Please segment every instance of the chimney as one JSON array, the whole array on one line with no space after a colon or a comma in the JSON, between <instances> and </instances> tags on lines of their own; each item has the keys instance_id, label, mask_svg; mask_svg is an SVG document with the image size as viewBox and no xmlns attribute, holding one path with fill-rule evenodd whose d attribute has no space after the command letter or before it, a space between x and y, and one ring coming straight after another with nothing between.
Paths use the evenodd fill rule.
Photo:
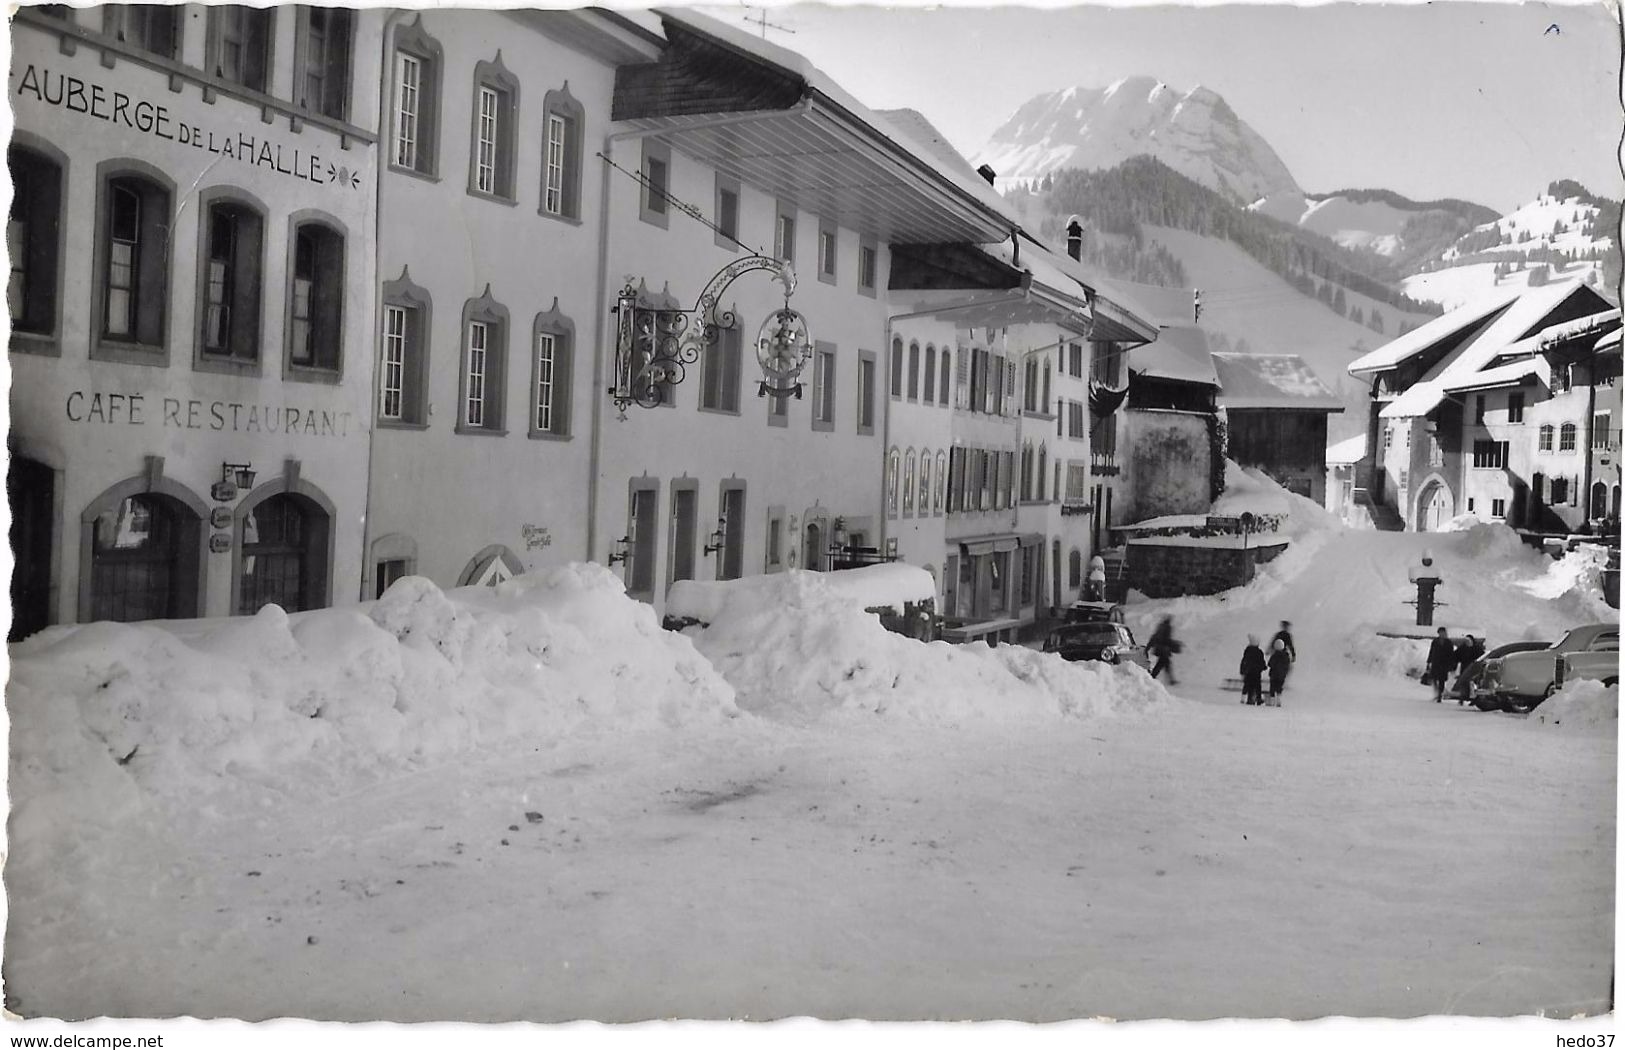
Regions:
<instances>
[{"instance_id":1,"label":"chimney","mask_svg":"<svg viewBox=\"0 0 1625 1050\"><path fill-rule=\"evenodd\" d=\"M996 172L992 169L990 165L984 164L977 168L977 173L982 177L991 185L995 185Z\"/></svg>"},{"instance_id":2,"label":"chimney","mask_svg":"<svg viewBox=\"0 0 1625 1050\"><path fill-rule=\"evenodd\" d=\"M1074 215L1069 217L1066 227L1067 243L1067 251L1070 257L1076 260L1081 260L1081 249L1083 228L1078 216Z\"/></svg>"}]
</instances>

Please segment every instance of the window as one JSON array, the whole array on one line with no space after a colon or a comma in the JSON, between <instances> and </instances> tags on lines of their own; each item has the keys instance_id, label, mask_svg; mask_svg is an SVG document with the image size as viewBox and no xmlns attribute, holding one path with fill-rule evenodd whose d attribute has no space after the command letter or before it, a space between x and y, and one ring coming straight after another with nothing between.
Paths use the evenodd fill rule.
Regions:
<instances>
[{"instance_id":1,"label":"window","mask_svg":"<svg viewBox=\"0 0 1625 1050\"><path fill-rule=\"evenodd\" d=\"M835 418L836 355L834 345L820 341L815 344L814 363L813 406L812 430L832 430Z\"/></svg>"},{"instance_id":2,"label":"window","mask_svg":"<svg viewBox=\"0 0 1625 1050\"><path fill-rule=\"evenodd\" d=\"M920 455L916 506L918 515L923 517L930 513L931 501L932 456L929 451L922 451Z\"/></svg>"},{"instance_id":3,"label":"window","mask_svg":"<svg viewBox=\"0 0 1625 1050\"><path fill-rule=\"evenodd\" d=\"M1508 441L1480 440L1473 441L1473 467L1500 469L1505 467L1507 460Z\"/></svg>"},{"instance_id":4,"label":"window","mask_svg":"<svg viewBox=\"0 0 1625 1050\"><path fill-rule=\"evenodd\" d=\"M1392 449L1393 430L1393 425L1384 425L1382 447L1385 455Z\"/></svg>"},{"instance_id":5,"label":"window","mask_svg":"<svg viewBox=\"0 0 1625 1050\"><path fill-rule=\"evenodd\" d=\"M1566 422L1561 425L1559 433L1559 452L1572 452L1576 450L1577 440L1577 426L1571 422Z\"/></svg>"},{"instance_id":6,"label":"window","mask_svg":"<svg viewBox=\"0 0 1625 1050\"><path fill-rule=\"evenodd\" d=\"M933 496L933 513L940 516L944 512L945 504L945 492L947 480L948 464L947 454L943 451L939 450L936 454L935 484Z\"/></svg>"},{"instance_id":7,"label":"window","mask_svg":"<svg viewBox=\"0 0 1625 1050\"><path fill-rule=\"evenodd\" d=\"M1551 424L1542 424L1539 429L1539 437L1538 450L1544 452L1549 452L1553 450L1554 428Z\"/></svg>"},{"instance_id":8,"label":"window","mask_svg":"<svg viewBox=\"0 0 1625 1050\"><path fill-rule=\"evenodd\" d=\"M273 9L230 5L222 5L208 8L209 27L207 68L216 76L255 91L266 92L273 27Z\"/></svg>"},{"instance_id":9,"label":"window","mask_svg":"<svg viewBox=\"0 0 1625 1050\"><path fill-rule=\"evenodd\" d=\"M328 517L315 502L294 494L276 494L260 502L242 519L236 609L237 615L252 615L271 603L291 613L326 605L326 564Z\"/></svg>"},{"instance_id":10,"label":"window","mask_svg":"<svg viewBox=\"0 0 1625 1050\"><path fill-rule=\"evenodd\" d=\"M950 349L946 346L941 349L938 380L939 384L938 397L938 403L946 407L950 402Z\"/></svg>"},{"instance_id":11,"label":"window","mask_svg":"<svg viewBox=\"0 0 1625 1050\"><path fill-rule=\"evenodd\" d=\"M645 478L633 478L630 484L626 538L625 586L628 594L646 600L653 595L657 554L656 526L659 494L657 481Z\"/></svg>"},{"instance_id":12,"label":"window","mask_svg":"<svg viewBox=\"0 0 1625 1050\"><path fill-rule=\"evenodd\" d=\"M720 331L716 340L704 347L702 359L700 405L702 409L737 414L740 410L742 335L741 323L736 320L735 326Z\"/></svg>"},{"instance_id":13,"label":"window","mask_svg":"<svg viewBox=\"0 0 1625 1050\"><path fill-rule=\"evenodd\" d=\"M1554 505L1565 505L1569 503L1569 479L1565 477L1553 477L1551 481L1550 503Z\"/></svg>"},{"instance_id":14,"label":"window","mask_svg":"<svg viewBox=\"0 0 1625 1050\"><path fill-rule=\"evenodd\" d=\"M1087 433L1085 418L1085 403L1073 401L1068 404L1068 437L1075 439L1083 439Z\"/></svg>"},{"instance_id":15,"label":"window","mask_svg":"<svg viewBox=\"0 0 1625 1050\"><path fill-rule=\"evenodd\" d=\"M497 60L476 65L472 144L469 192L512 203L515 199L514 178L516 127L519 82L502 66L499 55Z\"/></svg>"},{"instance_id":16,"label":"window","mask_svg":"<svg viewBox=\"0 0 1625 1050\"><path fill-rule=\"evenodd\" d=\"M570 93L567 86L548 92L544 99L544 133L543 180L541 196L541 210L543 214L569 220L579 220L581 216L580 188L583 150L584 108Z\"/></svg>"},{"instance_id":17,"label":"window","mask_svg":"<svg viewBox=\"0 0 1625 1050\"><path fill-rule=\"evenodd\" d=\"M1024 364L1023 411L1032 412L1037 410L1038 384L1038 362L1035 358L1029 357Z\"/></svg>"},{"instance_id":18,"label":"window","mask_svg":"<svg viewBox=\"0 0 1625 1050\"><path fill-rule=\"evenodd\" d=\"M898 516L900 503L899 478L901 467L901 455L898 449L894 447L888 451L886 470L886 499L888 516L894 518Z\"/></svg>"},{"instance_id":19,"label":"window","mask_svg":"<svg viewBox=\"0 0 1625 1050\"><path fill-rule=\"evenodd\" d=\"M904 452L901 494L902 502L902 513L905 518L913 515L915 504L916 455L912 448Z\"/></svg>"},{"instance_id":20,"label":"window","mask_svg":"<svg viewBox=\"0 0 1625 1050\"><path fill-rule=\"evenodd\" d=\"M738 181L718 173L716 177L715 206L717 228L715 240L716 245L734 251L738 250L740 193L740 187Z\"/></svg>"},{"instance_id":21,"label":"window","mask_svg":"<svg viewBox=\"0 0 1625 1050\"><path fill-rule=\"evenodd\" d=\"M874 243L866 241L860 244L858 259L858 275L857 282L860 293L873 297L876 293L878 250Z\"/></svg>"},{"instance_id":22,"label":"window","mask_svg":"<svg viewBox=\"0 0 1625 1050\"><path fill-rule=\"evenodd\" d=\"M1084 368L1083 349L1080 343L1069 343L1067 347L1068 361L1068 371L1072 376L1080 378L1084 377Z\"/></svg>"},{"instance_id":23,"label":"window","mask_svg":"<svg viewBox=\"0 0 1625 1050\"><path fill-rule=\"evenodd\" d=\"M1042 388L1042 398L1040 411L1047 413L1051 411L1051 383L1052 369L1050 361L1046 358L1043 363Z\"/></svg>"},{"instance_id":24,"label":"window","mask_svg":"<svg viewBox=\"0 0 1625 1050\"><path fill-rule=\"evenodd\" d=\"M259 361L263 239L264 222L259 210L241 200L219 199L204 205L204 251L200 274L199 312L201 323L200 348L205 358L250 363Z\"/></svg>"},{"instance_id":25,"label":"window","mask_svg":"<svg viewBox=\"0 0 1625 1050\"><path fill-rule=\"evenodd\" d=\"M26 347L26 342L14 338L19 333L43 336L53 336L58 330L58 300L62 194L62 166L41 152L13 144L7 152L14 194L8 217L7 244L10 267L7 292L8 309L14 335L12 348Z\"/></svg>"},{"instance_id":26,"label":"window","mask_svg":"<svg viewBox=\"0 0 1625 1050\"><path fill-rule=\"evenodd\" d=\"M1494 518L1505 518L1506 502L1505 498L1493 498L1492 503L1491 516Z\"/></svg>"},{"instance_id":27,"label":"window","mask_svg":"<svg viewBox=\"0 0 1625 1050\"><path fill-rule=\"evenodd\" d=\"M87 609L82 603L83 620L139 621L153 619L190 617L197 615L198 567L195 551L200 550L202 521L179 499L155 493L143 493L130 496L84 520L91 532L90 584Z\"/></svg>"},{"instance_id":28,"label":"window","mask_svg":"<svg viewBox=\"0 0 1625 1050\"><path fill-rule=\"evenodd\" d=\"M508 310L492 299L488 286L482 297L465 302L462 324L463 340L459 398L458 433L501 435L505 433L506 356L508 329Z\"/></svg>"},{"instance_id":29,"label":"window","mask_svg":"<svg viewBox=\"0 0 1625 1050\"><path fill-rule=\"evenodd\" d=\"M1515 424L1523 422L1525 396L1522 391L1514 391L1509 394L1508 401L1508 422Z\"/></svg>"},{"instance_id":30,"label":"window","mask_svg":"<svg viewBox=\"0 0 1625 1050\"><path fill-rule=\"evenodd\" d=\"M922 386L923 401L928 404L934 403L936 399L937 379L937 352L934 345L929 344L925 347L924 356L924 366Z\"/></svg>"},{"instance_id":31,"label":"window","mask_svg":"<svg viewBox=\"0 0 1625 1050\"><path fill-rule=\"evenodd\" d=\"M908 349L907 370L907 398L911 401L917 401L919 397L920 365L920 345L916 342L911 342Z\"/></svg>"},{"instance_id":32,"label":"window","mask_svg":"<svg viewBox=\"0 0 1625 1050\"><path fill-rule=\"evenodd\" d=\"M837 280L837 266L838 228L834 223L820 219L818 237L818 275L821 282L835 284Z\"/></svg>"},{"instance_id":33,"label":"window","mask_svg":"<svg viewBox=\"0 0 1625 1050\"><path fill-rule=\"evenodd\" d=\"M438 175L442 55L441 45L424 31L420 12L413 23L397 26L394 31L394 109L391 129L395 138L390 159L395 168L431 177Z\"/></svg>"},{"instance_id":34,"label":"window","mask_svg":"<svg viewBox=\"0 0 1625 1050\"><path fill-rule=\"evenodd\" d=\"M298 104L305 109L338 120L348 119L350 59L353 37L355 13L347 8L302 6L298 10L295 61L295 81Z\"/></svg>"},{"instance_id":35,"label":"window","mask_svg":"<svg viewBox=\"0 0 1625 1050\"><path fill-rule=\"evenodd\" d=\"M768 513L765 552L765 570L769 572L781 570L784 562L783 551L784 509L781 505L768 508Z\"/></svg>"},{"instance_id":36,"label":"window","mask_svg":"<svg viewBox=\"0 0 1625 1050\"><path fill-rule=\"evenodd\" d=\"M375 598L381 598L396 581L410 574L409 562L403 558L394 558L377 561L375 565Z\"/></svg>"},{"instance_id":37,"label":"window","mask_svg":"<svg viewBox=\"0 0 1625 1050\"><path fill-rule=\"evenodd\" d=\"M1596 450L1606 450L1611 447L1612 437L1610 429L1611 419L1611 413L1598 413L1593 416L1592 425L1591 447Z\"/></svg>"},{"instance_id":38,"label":"window","mask_svg":"<svg viewBox=\"0 0 1625 1050\"><path fill-rule=\"evenodd\" d=\"M1552 381L1551 392L1556 393L1562 393L1569 392L1572 388L1572 369L1570 365L1565 364L1552 366Z\"/></svg>"},{"instance_id":39,"label":"window","mask_svg":"<svg viewBox=\"0 0 1625 1050\"><path fill-rule=\"evenodd\" d=\"M721 490L719 524L722 534L723 544L717 575L718 580L738 579L743 573L743 553L746 519L744 482L725 481Z\"/></svg>"},{"instance_id":40,"label":"window","mask_svg":"<svg viewBox=\"0 0 1625 1050\"><path fill-rule=\"evenodd\" d=\"M1081 587L1083 582L1082 561L1081 550L1074 548L1069 552L1068 561L1069 568L1068 573L1069 587L1076 588Z\"/></svg>"},{"instance_id":41,"label":"window","mask_svg":"<svg viewBox=\"0 0 1625 1050\"><path fill-rule=\"evenodd\" d=\"M136 174L119 174L106 180L98 221L101 231L98 238L100 315L96 328L102 342L161 352L165 347L172 190L151 178Z\"/></svg>"},{"instance_id":42,"label":"window","mask_svg":"<svg viewBox=\"0 0 1625 1050\"><path fill-rule=\"evenodd\" d=\"M671 502L672 512L669 547L669 581L695 579L698 498L697 483L689 478L672 482Z\"/></svg>"},{"instance_id":43,"label":"window","mask_svg":"<svg viewBox=\"0 0 1625 1050\"><path fill-rule=\"evenodd\" d=\"M644 139L640 171L643 183L640 201L640 220L666 229L669 224L669 212L667 196L669 187L670 151L666 145L652 139Z\"/></svg>"},{"instance_id":44,"label":"window","mask_svg":"<svg viewBox=\"0 0 1625 1050\"><path fill-rule=\"evenodd\" d=\"M571 432L571 404L574 327L572 320L558 313L556 300L553 307L535 318L532 331L533 358L532 363L530 437L568 437Z\"/></svg>"},{"instance_id":45,"label":"window","mask_svg":"<svg viewBox=\"0 0 1625 1050\"><path fill-rule=\"evenodd\" d=\"M903 342L895 337L891 349L891 382L890 387L891 397L895 399L901 398L903 393L904 358Z\"/></svg>"},{"instance_id":46,"label":"window","mask_svg":"<svg viewBox=\"0 0 1625 1050\"><path fill-rule=\"evenodd\" d=\"M178 5L154 4L110 4L103 8L103 31L132 47L166 58L174 59L179 57L182 7Z\"/></svg>"},{"instance_id":47,"label":"window","mask_svg":"<svg viewBox=\"0 0 1625 1050\"><path fill-rule=\"evenodd\" d=\"M1040 443L1037 450L1033 498L1040 501L1045 499L1045 488L1047 457L1047 445Z\"/></svg>"},{"instance_id":48,"label":"window","mask_svg":"<svg viewBox=\"0 0 1625 1050\"><path fill-rule=\"evenodd\" d=\"M1474 421L1476 425L1484 425L1486 413L1486 395L1480 394L1475 396Z\"/></svg>"},{"instance_id":49,"label":"window","mask_svg":"<svg viewBox=\"0 0 1625 1050\"><path fill-rule=\"evenodd\" d=\"M873 435L874 429L876 359L874 353L867 351L859 351L856 418L858 434Z\"/></svg>"},{"instance_id":50,"label":"window","mask_svg":"<svg viewBox=\"0 0 1625 1050\"><path fill-rule=\"evenodd\" d=\"M289 315L289 362L296 367L337 372L341 366L342 306L344 291L344 238L337 230L321 222L309 221L295 224L292 248L294 258L290 276Z\"/></svg>"},{"instance_id":51,"label":"window","mask_svg":"<svg viewBox=\"0 0 1625 1050\"><path fill-rule=\"evenodd\" d=\"M775 231L774 253L776 258L793 263L795 254L796 224L796 209L793 203L779 201L777 208Z\"/></svg>"},{"instance_id":52,"label":"window","mask_svg":"<svg viewBox=\"0 0 1625 1050\"><path fill-rule=\"evenodd\" d=\"M411 282L409 274L404 267L399 279L384 283L382 288L383 310L383 330L381 334L378 413L379 421L387 425L427 425L426 387L431 308L429 293Z\"/></svg>"}]
</instances>

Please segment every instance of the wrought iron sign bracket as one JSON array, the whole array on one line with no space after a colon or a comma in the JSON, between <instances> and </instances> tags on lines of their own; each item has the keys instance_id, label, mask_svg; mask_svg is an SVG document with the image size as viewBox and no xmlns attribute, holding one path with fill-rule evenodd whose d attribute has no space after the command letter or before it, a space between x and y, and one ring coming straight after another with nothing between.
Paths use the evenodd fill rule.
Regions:
<instances>
[{"instance_id":1,"label":"wrought iron sign bracket","mask_svg":"<svg viewBox=\"0 0 1625 1050\"><path fill-rule=\"evenodd\" d=\"M805 318L788 305L797 283L793 267L785 261L751 254L727 265L707 282L692 310L648 305L645 291L626 282L613 309L617 316L613 382L607 391L624 421L627 406L656 407L670 399L672 389L686 378L687 367L699 361L703 352L740 323L733 311L719 309L719 303L732 282L749 271L766 270L784 286L784 308L772 312L759 330L755 352L764 374L758 396L800 397L800 385L794 381L812 355L812 342ZM697 315L699 323L691 326L690 315Z\"/></svg>"}]
</instances>

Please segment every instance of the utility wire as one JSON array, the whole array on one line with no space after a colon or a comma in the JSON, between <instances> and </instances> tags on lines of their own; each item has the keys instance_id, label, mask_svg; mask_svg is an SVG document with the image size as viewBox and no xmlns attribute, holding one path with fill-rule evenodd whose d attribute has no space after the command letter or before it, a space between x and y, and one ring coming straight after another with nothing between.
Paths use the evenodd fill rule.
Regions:
<instances>
[{"instance_id":1,"label":"utility wire","mask_svg":"<svg viewBox=\"0 0 1625 1050\"><path fill-rule=\"evenodd\" d=\"M759 256L766 255L760 249L751 247L725 231L705 216L698 208L679 199L663 188L656 187L641 171L634 172L620 166L602 152L594 152L601 159L611 167L632 179L649 192L658 196L683 213L689 216L740 248Z\"/></svg>"}]
</instances>

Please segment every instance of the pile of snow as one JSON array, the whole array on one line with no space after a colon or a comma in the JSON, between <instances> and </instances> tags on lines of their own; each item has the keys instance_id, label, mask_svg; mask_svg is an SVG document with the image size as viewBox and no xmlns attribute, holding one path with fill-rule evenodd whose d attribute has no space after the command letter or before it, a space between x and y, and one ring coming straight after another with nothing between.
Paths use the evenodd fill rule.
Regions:
<instances>
[{"instance_id":1,"label":"pile of snow","mask_svg":"<svg viewBox=\"0 0 1625 1050\"><path fill-rule=\"evenodd\" d=\"M147 801L269 800L288 795L329 794L479 747L535 744L584 727L620 728L669 726L736 716L732 691L685 638L661 630L650 607L626 597L620 580L600 566L577 564L484 587L443 592L425 578L405 577L374 604L289 615L273 605L248 618L153 624L98 623L50 629L11 649L12 678L8 691L13 746L13 833L20 836L62 820L114 821Z\"/></svg>"},{"instance_id":2,"label":"pile of snow","mask_svg":"<svg viewBox=\"0 0 1625 1050\"><path fill-rule=\"evenodd\" d=\"M1541 552L1523 542L1517 531L1501 522L1481 522L1454 529L1464 535L1454 549L1455 553L1460 556L1479 559L1513 561L1538 559L1543 556ZM1452 522L1461 522L1460 517Z\"/></svg>"},{"instance_id":3,"label":"pile of snow","mask_svg":"<svg viewBox=\"0 0 1625 1050\"><path fill-rule=\"evenodd\" d=\"M1591 622L1616 622L1620 612L1608 606L1604 599L1603 576L1607 564L1608 549L1600 544L1582 544L1566 552L1563 557L1550 562L1543 576L1516 585L1526 592L1569 609L1579 618Z\"/></svg>"},{"instance_id":4,"label":"pile of snow","mask_svg":"<svg viewBox=\"0 0 1625 1050\"><path fill-rule=\"evenodd\" d=\"M929 571L902 563L888 563L814 574L833 591L860 609L890 608L901 615L907 604L934 600L937 585ZM674 583L667 600L668 616L710 624L732 596L746 593L775 592L784 585L775 574L724 581L706 582L687 580ZM786 575L802 574L808 570L791 570Z\"/></svg>"},{"instance_id":5,"label":"pile of snow","mask_svg":"<svg viewBox=\"0 0 1625 1050\"><path fill-rule=\"evenodd\" d=\"M1212 505L1211 513L1216 516L1238 516L1243 513L1284 516L1285 520L1280 530L1282 534L1295 539L1316 532L1338 531L1345 527L1339 518L1311 499L1289 491L1257 468L1244 468L1227 458L1225 466L1225 490Z\"/></svg>"},{"instance_id":6,"label":"pile of snow","mask_svg":"<svg viewBox=\"0 0 1625 1050\"><path fill-rule=\"evenodd\" d=\"M781 722L806 723L839 714L897 716L946 725L981 719L1003 721L1062 716L1089 717L1137 711L1166 698L1165 690L1137 667L1068 662L1024 647L925 643L887 631L863 606L870 599L816 571L757 577L707 589L703 600L684 595L683 606L692 612L704 610L706 627L690 627L684 632L734 688L739 708Z\"/></svg>"},{"instance_id":7,"label":"pile of snow","mask_svg":"<svg viewBox=\"0 0 1625 1050\"><path fill-rule=\"evenodd\" d=\"M1559 728L1565 731L1599 733L1612 736L1617 733L1619 690L1617 686L1606 686L1596 680L1578 679L1570 682L1534 710L1528 717L1526 725L1534 729L1548 729Z\"/></svg>"},{"instance_id":8,"label":"pile of snow","mask_svg":"<svg viewBox=\"0 0 1625 1050\"><path fill-rule=\"evenodd\" d=\"M1435 531L1448 533L1468 531L1484 523L1475 513L1469 512L1452 518L1439 525Z\"/></svg>"}]
</instances>

